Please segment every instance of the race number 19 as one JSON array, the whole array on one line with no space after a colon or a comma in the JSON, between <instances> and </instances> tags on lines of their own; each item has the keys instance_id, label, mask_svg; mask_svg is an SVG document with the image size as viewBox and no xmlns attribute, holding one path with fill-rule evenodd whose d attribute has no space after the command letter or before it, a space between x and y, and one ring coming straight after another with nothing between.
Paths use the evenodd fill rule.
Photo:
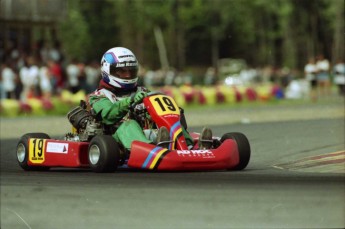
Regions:
<instances>
[{"instance_id":1,"label":"race number 19","mask_svg":"<svg viewBox=\"0 0 345 229\"><path fill-rule=\"evenodd\" d=\"M44 162L45 158L45 153L44 155L45 149L45 145L46 139L38 139L34 138L29 140L29 160L33 163L39 164Z\"/></svg>"},{"instance_id":2,"label":"race number 19","mask_svg":"<svg viewBox=\"0 0 345 229\"><path fill-rule=\"evenodd\" d=\"M173 99L167 96L159 95L155 96L154 96L151 101L158 115L177 114L178 116L179 112L179 109L177 105Z\"/></svg>"}]
</instances>

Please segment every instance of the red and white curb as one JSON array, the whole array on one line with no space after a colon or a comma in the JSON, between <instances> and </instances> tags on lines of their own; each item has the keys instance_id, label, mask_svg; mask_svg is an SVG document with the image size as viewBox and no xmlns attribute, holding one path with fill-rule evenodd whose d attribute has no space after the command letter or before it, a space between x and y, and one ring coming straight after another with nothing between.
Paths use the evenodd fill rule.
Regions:
<instances>
[{"instance_id":1,"label":"red and white curb","mask_svg":"<svg viewBox=\"0 0 345 229\"><path fill-rule=\"evenodd\" d=\"M299 160L280 164L273 165L274 168L285 170L298 171L310 172L329 173L345 173L345 151L340 151L336 152L330 153L314 156L306 157Z\"/></svg>"}]
</instances>

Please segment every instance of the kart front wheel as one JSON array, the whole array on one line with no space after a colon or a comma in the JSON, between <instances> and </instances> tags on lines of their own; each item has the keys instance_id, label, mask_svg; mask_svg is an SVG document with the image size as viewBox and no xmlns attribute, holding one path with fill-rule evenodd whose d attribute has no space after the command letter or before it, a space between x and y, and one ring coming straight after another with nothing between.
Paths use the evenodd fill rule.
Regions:
<instances>
[{"instance_id":1,"label":"kart front wheel","mask_svg":"<svg viewBox=\"0 0 345 229\"><path fill-rule=\"evenodd\" d=\"M49 167L39 166L32 166L28 165L29 151L29 139L32 138L46 139L50 139L50 136L44 133L27 133L21 137L18 143L16 148L16 152L17 160L22 169L26 170L27 171L36 171L49 170Z\"/></svg>"},{"instance_id":2,"label":"kart front wheel","mask_svg":"<svg viewBox=\"0 0 345 229\"><path fill-rule=\"evenodd\" d=\"M233 133L227 133L223 135L220 141L223 142L227 139L231 139L235 140L238 146L239 157L239 161L238 165L230 169L233 170L243 170L248 164L250 159L251 151L249 142L247 138L244 134L235 132Z\"/></svg>"},{"instance_id":3,"label":"kart front wheel","mask_svg":"<svg viewBox=\"0 0 345 229\"><path fill-rule=\"evenodd\" d=\"M93 171L98 173L107 172L112 172L116 170L119 164L120 158L120 152L119 147L117 143L111 136L107 135L100 135L94 137L91 141L89 145L88 153L88 157L90 166Z\"/></svg>"}]
</instances>

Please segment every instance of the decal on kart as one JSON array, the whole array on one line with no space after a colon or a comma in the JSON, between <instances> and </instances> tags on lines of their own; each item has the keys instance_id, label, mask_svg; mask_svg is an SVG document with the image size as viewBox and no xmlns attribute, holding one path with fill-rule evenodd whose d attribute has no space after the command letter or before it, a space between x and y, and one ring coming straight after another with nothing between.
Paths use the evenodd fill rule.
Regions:
<instances>
[{"instance_id":1,"label":"decal on kart","mask_svg":"<svg viewBox=\"0 0 345 229\"><path fill-rule=\"evenodd\" d=\"M68 144L66 143L49 142L48 142L47 145L47 147L46 152L49 153L56 153L67 154L68 150Z\"/></svg>"},{"instance_id":2,"label":"decal on kart","mask_svg":"<svg viewBox=\"0 0 345 229\"><path fill-rule=\"evenodd\" d=\"M179 121L177 122L171 127L170 132L170 139L172 139L172 143L169 144L169 149L175 149L175 145L176 141L182 134L182 130L180 122Z\"/></svg>"},{"instance_id":3,"label":"decal on kart","mask_svg":"<svg viewBox=\"0 0 345 229\"><path fill-rule=\"evenodd\" d=\"M29 161L34 164L41 164L44 162L45 158L45 153L46 139L31 138L29 141Z\"/></svg>"},{"instance_id":4,"label":"decal on kart","mask_svg":"<svg viewBox=\"0 0 345 229\"><path fill-rule=\"evenodd\" d=\"M177 150L177 155L183 157L194 157L211 158L215 158L215 156L212 151L208 150Z\"/></svg>"},{"instance_id":5,"label":"decal on kart","mask_svg":"<svg viewBox=\"0 0 345 229\"><path fill-rule=\"evenodd\" d=\"M164 157L166 154L170 152L168 149L159 147L157 146L150 152L142 166L142 168L147 169L152 169L150 170L156 169L159 165L161 161Z\"/></svg>"},{"instance_id":6,"label":"decal on kart","mask_svg":"<svg viewBox=\"0 0 345 229\"><path fill-rule=\"evenodd\" d=\"M162 95L157 95L149 97L149 99L155 110L159 116L168 115L179 115L180 113L179 109L175 101L171 99L170 98L170 97Z\"/></svg>"}]
</instances>

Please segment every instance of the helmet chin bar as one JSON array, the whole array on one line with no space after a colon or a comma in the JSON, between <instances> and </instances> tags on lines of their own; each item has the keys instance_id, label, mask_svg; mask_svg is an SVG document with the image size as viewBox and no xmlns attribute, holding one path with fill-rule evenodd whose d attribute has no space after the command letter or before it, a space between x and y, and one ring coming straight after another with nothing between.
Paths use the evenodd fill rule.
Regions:
<instances>
[{"instance_id":1,"label":"helmet chin bar","mask_svg":"<svg viewBox=\"0 0 345 229\"><path fill-rule=\"evenodd\" d=\"M123 89L131 89L136 87L137 86L137 82L138 78L126 80L119 78L118 78L114 76L109 76L109 82L108 84L116 88Z\"/></svg>"}]
</instances>

